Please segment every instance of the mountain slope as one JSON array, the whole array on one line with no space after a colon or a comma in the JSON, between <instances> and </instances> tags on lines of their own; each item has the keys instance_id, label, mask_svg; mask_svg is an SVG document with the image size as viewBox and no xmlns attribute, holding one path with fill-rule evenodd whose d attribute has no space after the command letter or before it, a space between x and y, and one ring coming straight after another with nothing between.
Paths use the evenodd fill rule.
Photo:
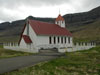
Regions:
<instances>
[{"instance_id":1,"label":"mountain slope","mask_svg":"<svg viewBox=\"0 0 100 75\"><path fill-rule=\"evenodd\" d=\"M74 39L81 41L79 40L84 41L95 41L99 43L100 41L100 19L95 22L91 24L85 25L83 25L81 26L79 31L73 31L73 36L76 38Z\"/></svg>"},{"instance_id":2,"label":"mountain slope","mask_svg":"<svg viewBox=\"0 0 100 75\"><path fill-rule=\"evenodd\" d=\"M93 9L87 12L79 13L71 14L67 14L63 16L65 18L66 24L67 22L70 26L77 25L82 25L86 24L93 23L95 20L100 19L100 6L98 7Z\"/></svg>"}]
</instances>

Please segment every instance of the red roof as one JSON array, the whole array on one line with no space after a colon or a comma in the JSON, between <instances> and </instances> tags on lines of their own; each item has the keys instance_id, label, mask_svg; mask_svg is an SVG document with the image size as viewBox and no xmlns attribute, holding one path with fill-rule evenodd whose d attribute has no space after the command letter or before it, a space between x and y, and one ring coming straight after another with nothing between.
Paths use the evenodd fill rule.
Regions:
<instances>
[{"instance_id":1,"label":"red roof","mask_svg":"<svg viewBox=\"0 0 100 75\"><path fill-rule=\"evenodd\" d=\"M64 21L64 19L59 13L59 15L56 19L56 21Z\"/></svg>"},{"instance_id":2,"label":"red roof","mask_svg":"<svg viewBox=\"0 0 100 75\"><path fill-rule=\"evenodd\" d=\"M26 43L32 43L32 42L29 36L25 35L22 35L23 38Z\"/></svg>"},{"instance_id":3,"label":"red roof","mask_svg":"<svg viewBox=\"0 0 100 75\"><path fill-rule=\"evenodd\" d=\"M29 20L29 23L37 35L56 35L60 36L58 35L62 36L60 35L65 36L72 36L72 34L65 28L63 28L56 24L52 24L44 22L33 20Z\"/></svg>"}]
</instances>

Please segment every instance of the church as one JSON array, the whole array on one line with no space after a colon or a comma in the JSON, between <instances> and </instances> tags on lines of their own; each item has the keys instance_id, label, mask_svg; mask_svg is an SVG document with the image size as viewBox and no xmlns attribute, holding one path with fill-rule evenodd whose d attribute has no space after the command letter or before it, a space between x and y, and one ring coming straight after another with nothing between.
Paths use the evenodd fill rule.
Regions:
<instances>
[{"instance_id":1,"label":"church","mask_svg":"<svg viewBox=\"0 0 100 75\"><path fill-rule=\"evenodd\" d=\"M55 48L58 49L58 52L66 52L67 48L71 48L73 45L72 36L71 32L68 31L65 26L65 21L63 17L59 14L55 21L55 24L44 22L39 21L35 20L27 20L27 21L24 27L20 38L19 43L20 48L26 51L29 50L29 52L33 52L35 53L40 51L38 50L47 49L51 49Z\"/></svg>"}]
</instances>

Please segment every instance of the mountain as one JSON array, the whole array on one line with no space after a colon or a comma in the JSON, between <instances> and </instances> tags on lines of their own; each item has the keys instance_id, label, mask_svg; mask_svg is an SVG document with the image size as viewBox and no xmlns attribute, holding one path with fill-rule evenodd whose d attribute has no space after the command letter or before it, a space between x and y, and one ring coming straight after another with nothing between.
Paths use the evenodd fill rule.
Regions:
<instances>
[{"instance_id":1,"label":"mountain","mask_svg":"<svg viewBox=\"0 0 100 75\"><path fill-rule=\"evenodd\" d=\"M100 41L99 37L100 38L99 34L100 36L99 32L100 32L99 26L100 28L100 6L98 7L93 9L87 12L77 13L71 14L67 14L63 16L66 22L66 27L72 32L73 36L74 38L75 36L75 41L87 41L85 40L94 41ZM26 19L14 21L10 23L11 22L5 22L0 24L0 42L18 41L19 38L22 31L22 29L25 23L27 18L29 19L42 21L47 22L54 23L55 18L42 18L30 16L26 18Z\"/></svg>"},{"instance_id":2,"label":"mountain","mask_svg":"<svg viewBox=\"0 0 100 75\"><path fill-rule=\"evenodd\" d=\"M64 17L66 22L70 25L72 26L75 25L73 26L78 25L82 25L92 23L98 19L100 19L100 6L96 8L91 10L91 11L80 13L71 14L67 14L62 17Z\"/></svg>"}]
</instances>

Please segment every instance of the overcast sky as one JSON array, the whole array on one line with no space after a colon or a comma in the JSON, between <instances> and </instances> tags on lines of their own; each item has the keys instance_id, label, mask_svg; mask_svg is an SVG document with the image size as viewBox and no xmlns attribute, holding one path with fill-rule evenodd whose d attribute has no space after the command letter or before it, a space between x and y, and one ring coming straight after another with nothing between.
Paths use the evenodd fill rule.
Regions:
<instances>
[{"instance_id":1,"label":"overcast sky","mask_svg":"<svg viewBox=\"0 0 100 75\"><path fill-rule=\"evenodd\" d=\"M98 6L100 6L100 0L0 0L0 22L8 21L12 21L20 19L23 19L30 15L34 16L35 17L53 17L53 18L58 16L59 12L59 8L60 10L60 14L63 15L73 13L83 12L88 11Z\"/></svg>"}]
</instances>

